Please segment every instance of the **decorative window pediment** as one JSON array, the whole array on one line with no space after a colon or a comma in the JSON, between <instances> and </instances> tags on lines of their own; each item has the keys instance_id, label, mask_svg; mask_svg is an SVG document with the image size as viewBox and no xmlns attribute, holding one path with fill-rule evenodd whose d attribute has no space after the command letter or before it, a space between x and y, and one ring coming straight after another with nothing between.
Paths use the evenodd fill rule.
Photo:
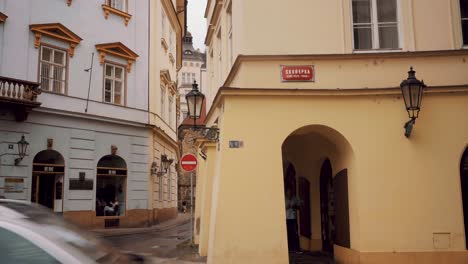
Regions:
<instances>
[{"instance_id":1,"label":"decorative window pediment","mask_svg":"<svg viewBox=\"0 0 468 264\"><path fill-rule=\"evenodd\" d=\"M39 48L41 42L41 38L43 35L63 41L69 43L70 47L69 52L70 57L73 57L75 47L81 42L82 38L81 38L69 29L60 23L51 23L47 24L34 24L30 25L30 29L35 35L35 43L34 41L35 48Z\"/></svg>"},{"instance_id":2,"label":"decorative window pediment","mask_svg":"<svg viewBox=\"0 0 468 264\"><path fill-rule=\"evenodd\" d=\"M100 64L102 65L104 64L106 55L109 55L118 57L126 60L127 62L127 72L131 72L131 66L138 56L135 52L130 49L120 42L116 42L114 43L98 44L97 43L96 48L100 53Z\"/></svg>"},{"instance_id":3,"label":"decorative window pediment","mask_svg":"<svg viewBox=\"0 0 468 264\"><path fill-rule=\"evenodd\" d=\"M165 69L160 71L160 75L161 83L168 86L170 91L172 95L175 95L177 91L176 83L173 81L172 80L170 75L169 70Z\"/></svg>"},{"instance_id":4,"label":"decorative window pediment","mask_svg":"<svg viewBox=\"0 0 468 264\"><path fill-rule=\"evenodd\" d=\"M1 12L0 13L0 23L1 23L5 22L8 17L8 16L4 14Z\"/></svg>"},{"instance_id":5,"label":"decorative window pediment","mask_svg":"<svg viewBox=\"0 0 468 264\"><path fill-rule=\"evenodd\" d=\"M105 19L109 19L108 18L111 13L121 17L124 19L125 26L128 26L128 24L132 16L128 13L122 10L120 10L111 6L107 4L102 4L102 6L104 13Z\"/></svg>"}]
</instances>

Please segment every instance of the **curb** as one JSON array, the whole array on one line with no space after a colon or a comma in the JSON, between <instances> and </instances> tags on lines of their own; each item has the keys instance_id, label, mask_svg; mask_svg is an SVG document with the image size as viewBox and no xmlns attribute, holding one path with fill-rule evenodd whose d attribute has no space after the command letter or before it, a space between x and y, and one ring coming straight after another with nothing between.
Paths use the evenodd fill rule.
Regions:
<instances>
[{"instance_id":1,"label":"curb","mask_svg":"<svg viewBox=\"0 0 468 264\"><path fill-rule=\"evenodd\" d=\"M130 230L126 231L118 232L118 229L116 229L116 233L101 233L100 231L92 230L90 231L100 237L111 237L124 236L129 235L147 233L147 232L164 231L170 229L178 225L182 225L187 223L190 222L190 217L189 219L183 220L182 221L162 226L158 225L157 225L143 229L137 230Z\"/></svg>"}]
</instances>

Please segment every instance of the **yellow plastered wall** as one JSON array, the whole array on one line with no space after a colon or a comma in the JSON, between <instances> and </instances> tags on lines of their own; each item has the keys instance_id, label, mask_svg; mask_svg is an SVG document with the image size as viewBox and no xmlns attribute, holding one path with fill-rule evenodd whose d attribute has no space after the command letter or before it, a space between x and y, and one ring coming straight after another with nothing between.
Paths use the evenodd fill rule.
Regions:
<instances>
[{"instance_id":1,"label":"yellow plastered wall","mask_svg":"<svg viewBox=\"0 0 468 264\"><path fill-rule=\"evenodd\" d=\"M434 251L433 233L445 232L450 233L450 246L444 251L461 251L465 249L463 218L460 185L459 165L461 156L468 141L468 123L458 121L462 113L468 112L468 96L464 94L431 94L424 97L422 110L410 140L404 137L402 125L408 120L402 99L396 96L362 96L330 97L326 96L230 97L225 99L220 151L214 183L214 192L208 258L208 263L287 263L286 227L285 222L281 147L285 139L295 130L310 125L319 125L329 127L345 138L349 143L354 155L354 165L348 167L351 247L359 252L411 252ZM228 140L244 140L244 148L228 149ZM345 163L353 164L348 154ZM340 140L332 140L340 145Z\"/></svg>"},{"instance_id":2,"label":"yellow plastered wall","mask_svg":"<svg viewBox=\"0 0 468 264\"><path fill-rule=\"evenodd\" d=\"M207 143L204 147L205 152L207 156L205 174L206 177L203 183L202 189L201 206L201 220L199 246L199 254L202 256L207 256L208 252L208 248L209 230L211 214L211 206L213 187L214 168L217 160L216 155L216 143Z\"/></svg>"}]
</instances>

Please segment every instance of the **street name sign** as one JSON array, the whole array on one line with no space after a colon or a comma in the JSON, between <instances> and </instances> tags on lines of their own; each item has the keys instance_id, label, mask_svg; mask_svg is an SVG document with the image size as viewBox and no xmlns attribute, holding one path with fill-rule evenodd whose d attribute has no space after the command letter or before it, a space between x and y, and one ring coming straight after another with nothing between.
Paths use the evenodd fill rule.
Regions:
<instances>
[{"instance_id":1,"label":"street name sign","mask_svg":"<svg viewBox=\"0 0 468 264\"><path fill-rule=\"evenodd\" d=\"M181 159L180 165L181 163L181 168L186 172L190 172L196 169L198 162L196 156L192 154L185 154Z\"/></svg>"},{"instance_id":2,"label":"street name sign","mask_svg":"<svg viewBox=\"0 0 468 264\"><path fill-rule=\"evenodd\" d=\"M313 65L282 65L281 68L281 81L284 82L314 82L315 80L315 70Z\"/></svg>"}]
</instances>

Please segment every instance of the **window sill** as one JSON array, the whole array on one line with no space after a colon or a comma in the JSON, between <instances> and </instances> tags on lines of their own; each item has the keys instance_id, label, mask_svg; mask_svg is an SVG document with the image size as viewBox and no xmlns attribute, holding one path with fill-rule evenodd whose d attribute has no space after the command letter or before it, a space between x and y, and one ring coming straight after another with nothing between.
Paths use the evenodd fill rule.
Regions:
<instances>
[{"instance_id":1,"label":"window sill","mask_svg":"<svg viewBox=\"0 0 468 264\"><path fill-rule=\"evenodd\" d=\"M68 96L68 94L66 93L61 93L45 90L41 90L42 93L44 93L57 95L64 96Z\"/></svg>"},{"instance_id":2,"label":"window sill","mask_svg":"<svg viewBox=\"0 0 468 264\"><path fill-rule=\"evenodd\" d=\"M102 101L101 103L114 106L122 107L127 108L127 106L123 104L119 104L113 103Z\"/></svg>"},{"instance_id":3,"label":"window sill","mask_svg":"<svg viewBox=\"0 0 468 264\"><path fill-rule=\"evenodd\" d=\"M400 48L397 49L379 49L361 50L353 50L353 53L359 54L366 53L386 53L397 52L401 52L404 50Z\"/></svg>"},{"instance_id":4,"label":"window sill","mask_svg":"<svg viewBox=\"0 0 468 264\"><path fill-rule=\"evenodd\" d=\"M161 44L165 51L166 53L168 50L168 45L165 39L163 38L161 38Z\"/></svg>"},{"instance_id":5,"label":"window sill","mask_svg":"<svg viewBox=\"0 0 468 264\"><path fill-rule=\"evenodd\" d=\"M107 20L110 13L112 13L123 18L125 23L125 26L128 26L129 21L131 18L133 16L125 12L111 7L105 4L102 4L102 6L104 13L105 19Z\"/></svg>"}]
</instances>

